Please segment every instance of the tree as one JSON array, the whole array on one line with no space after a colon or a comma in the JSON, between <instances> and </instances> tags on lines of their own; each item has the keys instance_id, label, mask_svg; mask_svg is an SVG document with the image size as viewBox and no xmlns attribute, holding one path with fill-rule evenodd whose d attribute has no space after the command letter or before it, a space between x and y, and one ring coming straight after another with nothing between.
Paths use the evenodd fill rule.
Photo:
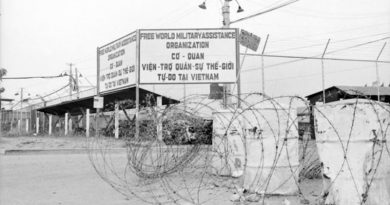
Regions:
<instances>
[{"instance_id":1,"label":"tree","mask_svg":"<svg viewBox=\"0 0 390 205\"><path fill-rule=\"evenodd\" d=\"M3 68L1 68L0 71L0 82L2 81L3 75L4 77L7 73L7 70ZM4 87L0 86L0 93L3 93L5 91Z\"/></svg>"},{"instance_id":2,"label":"tree","mask_svg":"<svg viewBox=\"0 0 390 205\"><path fill-rule=\"evenodd\" d=\"M2 115L1 110L2 112L1 99L1 92L2 94L5 90L4 87L2 87L1 83L0 85L0 136L1 138L1 134L3 130L2 129L2 121L1 117ZM0 68L0 84L4 75L5 76L7 74L7 70L3 68Z\"/></svg>"},{"instance_id":3,"label":"tree","mask_svg":"<svg viewBox=\"0 0 390 205\"><path fill-rule=\"evenodd\" d=\"M0 71L0 79L7 74L7 70L3 68L1 68Z\"/></svg>"}]
</instances>

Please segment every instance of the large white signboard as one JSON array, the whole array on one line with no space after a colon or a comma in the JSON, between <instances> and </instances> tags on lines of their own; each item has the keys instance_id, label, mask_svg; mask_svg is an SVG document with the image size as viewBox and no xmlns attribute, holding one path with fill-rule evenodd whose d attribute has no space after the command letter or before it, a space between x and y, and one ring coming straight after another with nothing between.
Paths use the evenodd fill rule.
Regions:
<instances>
[{"instance_id":1,"label":"large white signboard","mask_svg":"<svg viewBox=\"0 0 390 205\"><path fill-rule=\"evenodd\" d=\"M238 43L237 39L238 33L237 29L167 29L162 30L139 30L140 43L139 48L140 61L139 64L139 84L164 84L187 83L235 83L238 63Z\"/></svg>"},{"instance_id":2,"label":"large white signboard","mask_svg":"<svg viewBox=\"0 0 390 205\"><path fill-rule=\"evenodd\" d=\"M137 43L136 32L134 32L102 47L99 50L99 85L100 93L107 92L123 88L136 84L136 46Z\"/></svg>"}]
</instances>

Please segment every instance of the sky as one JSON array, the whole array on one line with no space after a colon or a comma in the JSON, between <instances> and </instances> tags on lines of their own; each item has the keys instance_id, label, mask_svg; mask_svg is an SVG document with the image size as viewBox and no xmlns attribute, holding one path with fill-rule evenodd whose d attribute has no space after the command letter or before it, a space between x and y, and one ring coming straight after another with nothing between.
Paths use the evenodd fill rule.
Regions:
<instances>
[{"instance_id":1,"label":"sky","mask_svg":"<svg viewBox=\"0 0 390 205\"><path fill-rule=\"evenodd\" d=\"M134 31L138 29L159 28L220 28L222 24L221 6L223 0L206 0L206 11L197 7L203 0L109 0L1 0L0 66L8 70L7 77L46 76L58 75L69 71L69 63L73 63L81 74L80 81L82 88L86 89L96 84L96 48ZM292 4L265 14L232 25L230 27L244 29L261 37L260 50L248 53L260 53L264 45L265 39L268 33L269 38L264 54L302 56L321 56L328 38L330 42L325 57L363 59L375 60L385 42L387 43L379 60L390 61L390 34L390 1L386 0L300 0ZM300 60L264 57L263 61L265 70L265 90L269 96L296 95L304 96L318 91L322 88L321 79L321 60ZM336 85L371 85L376 79L376 65L379 73L380 82L386 85L390 84L390 64L335 61L324 61L325 87ZM17 94L23 88L24 97L36 98L50 94L68 83L68 77L53 79L3 80L2 85L6 90L1 96L8 98L20 98ZM261 92L261 58L241 55L243 63L241 76L242 93ZM239 0L230 2L231 20L242 18L287 2L287 0ZM184 86L172 85L158 86L144 86L170 96L179 97L182 93ZM208 85L186 85L186 94L208 93ZM67 94L66 89L44 98L48 100ZM238 2L245 11L241 13L236 13ZM240 53L245 53L242 47Z\"/></svg>"}]
</instances>

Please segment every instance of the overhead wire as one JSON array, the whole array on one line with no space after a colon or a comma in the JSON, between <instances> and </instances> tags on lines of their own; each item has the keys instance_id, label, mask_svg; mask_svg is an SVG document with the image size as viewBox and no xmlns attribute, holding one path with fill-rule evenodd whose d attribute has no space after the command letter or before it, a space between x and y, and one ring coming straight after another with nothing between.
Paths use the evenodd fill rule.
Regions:
<instances>
[{"instance_id":1,"label":"overhead wire","mask_svg":"<svg viewBox=\"0 0 390 205\"><path fill-rule=\"evenodd\" d=\"M376 34L368 35L356 37L345 39L333 41L332 41L329 43L334 45L336 43L345 42L353 40L355 40L363 38L371 37L380 35L389 34L388 32L384 32L386 33L382 33ZM323 43L316 43L318 44L313 44L305 46L302 46L280 50L275 51L267 52L269 54L281 52L293 50L307 48L315 47L319 46L323 46L325 44Z\"/></svg>"},{"instance_id":2,"label":"overhead wire","mask_svg":"<svg viewBox=\"0 0 390 205\"><path fill-rule=\"evenodd\" d=\"M270 65L264 67L264 69L268 69L269 68L278 66L292 63L309 59L322 59L317 57L322 56L320 55L315 55L313 56L306 57L288 56L281 56L279 57L285 58L289 57L290 58L295 58L297 59L285 62L278 63ZM350 49L377 42L382 41L388 39L390 39L390 37L386 37L382 38L374 40L359 44L351 46L344 48L339 49L328 52L325 53L328 54ZM250 69L243 70L240 72L247 72L251 70L260 69L258 68L254 68ZM260 56L265 56L267 55L253 54L251 55ZM353 61L369 61L367 60L357 60L357 59ZM331 59L332 61L332 58L328 58L326 59ZM271 57L273 56L268 56ZM333 59L336 60L338 59ZM339 59L342 60L344 59ZM349 59L352 60L354 59ZM379 61L374 61L377 62Z\"/></svg>"},{"instance_id":3,"label":"overhead wire","mask_svg":"<svg viewBox=\"0 0 390 205\"><path fill-rule=\"evenodd\" d=\"M29 100L35 100L47 97L56 93L64 89L70 85L67 84L62 87L50 93L45 95L46 96L40 96L36 98L32 98Z\"/></svg>"},{"instance_id":4,"label":"overhead wire","mask_svg":"<svg viewBox=\"0 0 390 205\"><path fill-rule=\"evenodd\" d=\"M283 80L298 79L310 77L317 76L321 76L322 74L320 73L314 73L312 74L300 75L289 77L281 78L269 79L265 81L278 81ZM337 71L325 72L324 74L334 74L344 72L354 71L359 70L371 68L371 67L366 66L362 66L360 67L348 69L338 70Z\"/></svg>"},{"instance_id":5,"label":"overhead wire","mask_svg":"<svg viewBox=\"0 0 390 205\"><path fill-rule=\"evenodd\" d=\"M307 16L308 17L317 18L336 19L340 20L361 19L375 18L379 18L383 17L383 15L388 13L386 11L373 13L360 14L362 13L356 14L351 13L348 15L344 15L346 14L345 12L341 13L336 13L332 12L327 14L326 11L320 10L316 10L304 8L300 8L298 7L293 10L289 8L284 11L285 12L291 13L295 15Z\"/></svg>"},{"instance_id":6,"label":"overhead wire","mask_svg":"<svg viewBox=\"0 0 390 205\"><path fill-rule=\"evenodd\" d=\"M375 27L377 28L386 25L388 25L387 21L386 23L376 24L372 24L365 26L356 27L347 29L342 29L334 31L326 32L313 33L309 35L304 35L294 36L286 38L278 39L274 41L273 42L273 43L280 42L288 41L289 42L293 39L302 39L304 38L306 42L308 39L308 37L317 36L327 35L331 33L331 34L340 33L344 33L352 31L368 29L369 28ZM370 30L371 32L371 29Z\"/></svg>"},{"instance_id":7,"label":"overhead wire","mask_svg":"<svg viewBox=\"0 0 390 205\"><path fill-rule=\"evenodd\" d=\"M379 39L378 39L363 43L355 45L348 47L335 50L327 52L327 54L329 54L341 51L350 49L366 45L377 42L382 41L388 39L390 39L390 36L386 37L383 38Z\"/></svg>"},{"instance_id":8,"label":"overhead wire","mask_svg":"<svg viewBox=\"0 0 390 205\"><path fill-rule=\"evenodd\" d=\"M240 22L257 16L273 11L286 6L299 1L300 0L292 0L287 2L271 8L270 9L266 9L251 15L235 20L231 21L230 24L232 24Z\"/></svg>"},{"instance_id":9,"label":"overhead wire","mask_svg":"<svg viewBox=\"0 0 390 205\"><path fill-rule=\"evenodd\" d=\"M58 78L68 76L66 75L59 75L55 76L35 76L19 77L4 77L1 79L9 80L13 79L16 80L31 79L39 78L44 79Z\"/></svg>"}]
</instances>

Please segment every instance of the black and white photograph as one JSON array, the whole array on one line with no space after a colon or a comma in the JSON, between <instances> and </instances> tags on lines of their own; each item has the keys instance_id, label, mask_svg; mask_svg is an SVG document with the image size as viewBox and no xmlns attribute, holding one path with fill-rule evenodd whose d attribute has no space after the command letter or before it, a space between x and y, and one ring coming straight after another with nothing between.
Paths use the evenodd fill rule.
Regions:
<instances>
[{"instance_id":1,"label":"black and white photograph","mask_svg":"<svg viewBox=\"0 0 390 205\"><path fill-rule=\"evenodd\" d=\"M390 0L384 0L92 0L0 0L0 205L249 205L390 205Z\"/></svg>"}]
</instances>

